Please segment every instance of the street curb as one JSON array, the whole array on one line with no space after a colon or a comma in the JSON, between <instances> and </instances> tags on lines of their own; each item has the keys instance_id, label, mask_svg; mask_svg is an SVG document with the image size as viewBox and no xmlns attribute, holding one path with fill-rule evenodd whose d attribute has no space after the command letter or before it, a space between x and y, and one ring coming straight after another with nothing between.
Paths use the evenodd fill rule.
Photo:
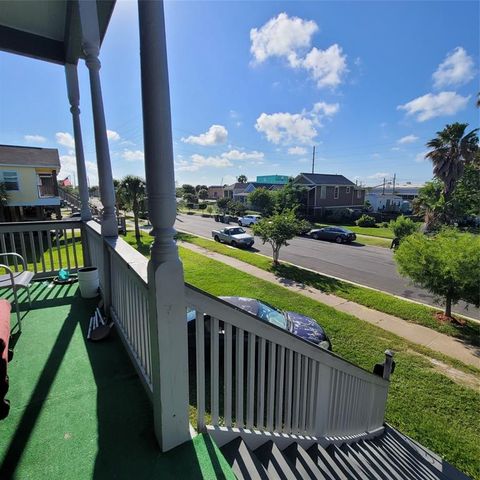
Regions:
<instances>
[{"instance_id":1,"label":"street curb","mask_svg":"<svg viewBox=\"0 0 480 480\"><path fill-rule=\"evenodd\" d=\"M391 296L398 299L423 306L432 309L438 309L441 307L437 307L421 302L387 292L376 288L361 284L339 277L324 273L283 260L281 260L282 263L290 265L303 270L347 283L356 286L368 289ZM211 238L192 232L182 229L176 228L177 231L189 234L214 242ZM455 315L457 315L472 322L480 324L480 320L455 312ZM270 259L271 257L256 251L255 254L266 258ZM225 244L223 245L234 250L235 248ZM372 307L366 307L373 309ZM345 299L347 301L351 300Z\"/></svg>"}]
</instances>

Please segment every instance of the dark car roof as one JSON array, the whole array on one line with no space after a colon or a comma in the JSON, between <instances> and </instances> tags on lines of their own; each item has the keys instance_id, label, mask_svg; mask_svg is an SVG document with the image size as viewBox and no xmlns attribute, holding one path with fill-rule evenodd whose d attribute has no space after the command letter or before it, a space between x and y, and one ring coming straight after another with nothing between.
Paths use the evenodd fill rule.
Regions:
<instances>
[{"instance_id":1,"label":"dark car roof","mask_svg":"<svg viewBox=\"0 0 480 480\"><path fill-rule=\"evenodd\" d=\"M256 316L259 310L259 301L255 299L243 297L229 296L222 296L221 299L227 302L232 304L241 309L247 311L247 312Z\"/></svg>"},{"instance_id":2,"label":"dark car roof","mask_svg":"<svg viewBox=\"0 0 480 480\"><path fill-rule=\"evenodd\" d=\"M325 227L320 228L316 229L313 229L312 232L316 232L321 231L328 229L328 230L346 233L355 233L343 227L331 226L327 226Z\"/></svg>"}]
</instances>

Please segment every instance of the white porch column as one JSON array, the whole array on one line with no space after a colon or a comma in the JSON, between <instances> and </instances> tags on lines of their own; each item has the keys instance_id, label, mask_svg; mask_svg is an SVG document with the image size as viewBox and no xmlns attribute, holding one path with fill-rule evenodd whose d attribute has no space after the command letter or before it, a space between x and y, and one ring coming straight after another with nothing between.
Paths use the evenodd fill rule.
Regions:
<instances>
[{"instance_id":1,"label":"white porch column","mask_svg":"<svg viewBox=\"0 0 480 480\"><path fill-rule=\"evenodd\" d=\"M70 109L72 116L75 145L76 164L78 180L78 185L81 203L81 217L83 221L87 221L91 220L92 216L89 204L89 195L84 153L80 117L79 101L80 99L77 70L77 66L72 64L66 64L65 67L66 78L68 97L70 105Z\"/></svg>"},{"instance_id":2,"label":"white porch column","mask_svg":"<svg viewBox=\"0 0 480 480\"><path fill-rule=\"evenodd\" d=\"M139 22L145 162L149 217L153 228L151 234L154 238L148 270L150 301L150 317L153 384L153 399L155 432L162 451L167 451L189 439L188 409L188 358L186 312L185 307L183 269L174 239L175 231L173 227L176 216L176 206L168 73L167 64L163 3L159 1L138 0Z\"/></svg>"},{"instance_id":3,"label":"white porch column","mask_svg":"<svg viewBox=\"0 0 480 480\"><path fill-rule=\"evenodd\" d=\"M96 148L101 202L104 206L101 227L103 236L118 236L118 231L115 210L115 196L106 126L99 71L101 67L99 59L100 39L97 9L97 1L79 0L80 21L82 30L82 47L86 57L86 65L89 71Z\"/></svg>"}]
</instances>

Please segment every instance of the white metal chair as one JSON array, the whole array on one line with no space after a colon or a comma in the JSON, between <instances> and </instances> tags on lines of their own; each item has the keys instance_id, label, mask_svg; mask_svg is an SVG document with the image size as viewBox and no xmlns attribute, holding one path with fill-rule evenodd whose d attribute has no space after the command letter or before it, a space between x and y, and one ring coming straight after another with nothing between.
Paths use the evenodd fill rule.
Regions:
<instances>
[{"instance_id":1,"label":"white metal chair","mask_svg":"<svg viewBox=\"0 0 480 480\"><path fill-rule=\"evenodd\" d=\"M19 331L21 331L21 318L20 314L17 290L21 288L26 288L30 307L31 307L31 298L29 288L31 282L34 276L34 273L27 270L25 259L20 254L12 252L0 254L0 257L13 257L15 265L15 270L12 270L11 265L0 264L0 268L3 268L7 273L0 275L0 288L12 288L13 290ZM18 271L18 259L20 259L23 267L23 271Z\"/></svg>"}]
</instances>

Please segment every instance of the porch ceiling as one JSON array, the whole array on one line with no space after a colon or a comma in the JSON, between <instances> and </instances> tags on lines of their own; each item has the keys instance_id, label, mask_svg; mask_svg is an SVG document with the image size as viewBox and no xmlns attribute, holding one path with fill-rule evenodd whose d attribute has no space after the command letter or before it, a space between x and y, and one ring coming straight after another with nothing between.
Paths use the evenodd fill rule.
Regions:
<instances>
[{"instance_id":1,"label":"porch ceiling","mask_svg":"<svg viewBox=\"0 0 480 480\"><path fill-rule=\"evenodd\" d=\"M71 63L76 64L79 58L84 58L81 49L81 32L78 5L78 0L27 0L23 1L13 0L2 0L0 4L0 49L5 51L59 64ZM103 41L116 0L96 0L98 14L101 40Z\"/></svg>"}]
</instances>

